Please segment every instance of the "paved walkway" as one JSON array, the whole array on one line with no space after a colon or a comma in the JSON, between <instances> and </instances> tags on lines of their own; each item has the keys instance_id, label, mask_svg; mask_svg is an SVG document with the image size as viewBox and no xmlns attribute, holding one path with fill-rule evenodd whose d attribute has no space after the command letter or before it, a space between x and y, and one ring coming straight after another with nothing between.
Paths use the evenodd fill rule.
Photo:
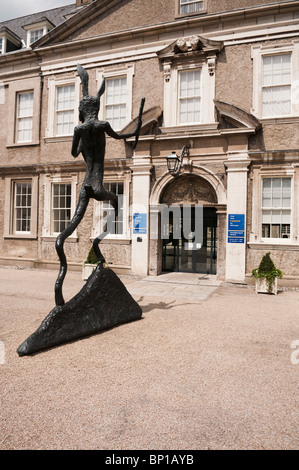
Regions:
<instances>
[{"instance_id":1,"label":"paved walkway","mask_svg":"<svg viewBox=\"0 0 299 470\"><path fill-rule=\"evenodd\" d=\"M143 278L140 280L127 280L128 289L132 295L138 295L160 297L170 297L174 299L191 299L198 301L204 300L216 290L221 285L221 281L217 281L216 276L212 276L184 273L168 273L157 276L151 276ZM124 277L124 282L126 282L126 278Z\"/></svg>"},{"instance_id":2,"label":"paved walkway","mask_svg":"<svg viewBox=\"0 0 299 470\"><path fill-rule=\"evenodd\" d=\"M255 294L254 289L218 285L215 279L193 276L167 275L154 279L123 276L122 280L143 309L142 319L35 355L19 358L15 350L39 325L53 307L56 271L0 269L0 449L35 450L91 449L114 450L282 449L295 450L299 449L299 292L283 291L276 296ZM80 273L68 272L64 286L66 301L75 295L83 284Z\"/></svg>"}]
</instances>

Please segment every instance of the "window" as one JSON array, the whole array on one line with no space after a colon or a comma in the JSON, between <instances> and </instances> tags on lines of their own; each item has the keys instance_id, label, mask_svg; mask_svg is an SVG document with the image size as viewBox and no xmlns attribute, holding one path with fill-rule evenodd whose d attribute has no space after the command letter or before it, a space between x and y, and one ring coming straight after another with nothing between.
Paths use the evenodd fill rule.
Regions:
<instances>
[{"instance_id":1,"label":"window","mask_svg":"<svg viewBox=\"0 0 299 470\"><path fill-rule=\"evenodd\" d=\"M117 218L113 217L112 220L111 226L106 228L111 231L105 235L105 239L116 240L124 240L130 238L129 215L130 210L129 205L130 177L130 173L126 174L123 174L123 179L116 181L110 180L104 182L105 189L112 192L118 196L118 214ZM96 237L103 233L109 216L114 210L112 204L108 201L98 202L100 201L94 201L93 219L92 238Z\"/></svg>"},{"instance_id":2,"label":"window","mask_svg":"<svg viewBox=\"0 0 299 470\"><path fill-rule=\"evenodd\" d=\"M80 77L76 77L75 79L69 78L63 78L59 79L51 78L48 79L48 87L49 91L48 96L48 108L47 127L45 133L46 139L53 140L68 140L73 134L74 128L79 121L79 112L78 112L80 97Z\"/></svg>"},{"instance_id":3,"label":"window","mask_svg":"<svg viewBox=\"0 0 299 470\"><path fill-rule=\"evenodd\" d=\"M191 70L187 71L180 71L179 74L179 123L182 124L191 123L195 123L200 122L201 118L201 70Z\"/></svg>"},{"instance_id":4,"label":"window","mask_svg":"<svg viewBox=\"0 0 299 470\"><path fill-rule=\"evenodd\" d=\"M36 41L44 35L44 28L39 29L30 31L30 44L34 43Z\"/></svg>"},{"instance_id":5,"label":"window","mask_svg":"<svg viewBox=\"0 0 299 470\"><path fill-rule=\"evenodd\" d=\"M133 87L134 65L129 65L122 67L112 68L97 70L97 87L99 88L102 82L103 76L105 77L105 84L106 82L105 92L101 99L99 115L100 120L108 121L113 129L116 131L122 130L132 119L132 91Z\"/></svg>"},{"instance_id":6,"label":"window","mask_svg":"<svg viewBox=\"0 0 299 470\"><path fill-rule=\"evenodd\" d=\"M34 95L32 90L28 92L22 92L17 94L17 111L16 116L17 120L16 125L16 143L31 142L32 140L32 136L33 114L33 99Z\"/></svg>"},{"instance_id":7,"label":"window","mask_svg":"<svg viewBox=\"0 0 299 470\"><path fill-rule=\"evenodd\" d=\"M251 51L251 55L253 62L253 100L252 113L260 119L269 120L270 125L274 119L279 123L291 118L298 118L299 114L299 103L297 97L298 93L299 75L299 44L295 41L291 41L284 46L271 47L267 46L252 46Z\"/></svg>"},{"instance_id":8,"label":"window","mask_svg":"<svg viewBox=\"0 0 299 470\"><path fill-rule=\"evenodd\" d=\"M52 234L60 233L66 228L69 223L71 219L71 183L53 183L52 186L52 231L51 229Z\"/></svg>"},{"instance_id":9,"label":"window","mask_svg":"<svg viewBox=\"0 0 299 470\"><path fill-rule=\"evenodd\" d=\"M38 176L33 176L31 177L21 178L5 177L5 196L4 219L4 238L30 238L32 239L37 237L37 218L38 196Z\"/></svg>"},{"instance_id":10,"label":"window","mask_svg":"<svg viewBox=\"0 0 299 470\"><path fill-rule=\"evenodd\" d=\"M180 13L183 14L194 13L203 10L203 1L185 0L180 0Z\"/></svg>"},{"instance_id":11,"label":"window","mask_svg":"<svg viewBox=\"0 0 299 470\"><path fill-rule=\"evenodd\" d=\"M0 35L1 33L0 40L0 54L4 54L8 52L11 52L16 50L21 49L22 45L21 44L21 39L17 36L8 28L4 26L1 30Z\"/></svg>"},{"instance_id":12,"label":"window","mask_svg":"<svg viewBox=\"0 0 299 470\"><path fill-rule=\"evenodd\" d=\"M39 144L40 132L40 96L41 92L40 77L39 76L28 79L13 80L9 84L7 94L8 101L7 106L7 121L11 123L7 128L7 147L14 146L30 146Z\"/></svg>"},{"instance_id":13,"label":"window","mask_svg":"<svg viewBox=\"0 0 299 470\"><path fill-rule=\"evenodd\" d=\"M173 130L179 129L183 126L190 126L196 129L203 125L207 128L214 129L217 127L214 102L215 96L215 73L211 73L209 69L211 63L209 58L205 59L200 57L197 64L193 63L184 63L174 61L170 64L165 60L163 65L165 73L164 92L163 129L174 128Z\"/></svg>"},{"instance_id":14,"label":"window","mask_svg":"<svg viewBox=\"0 0 299 470\"><path fill-rule=\"evenodd\" d=\"M13 216L13 233L18 234L23 234L30 233L31 229L31 200L32 188L31 181L19 181L14 183L14 193Z\"/></svg>"},{"instance_id":15,"label":"window","mask_svg":"<svg viewBox=\"0 0 299 470\"><path fill-rule=\"evenodd\" d=\"M61 233L68 225L71 220L76 209L76 198L78 179L78 174L67 174L55 173L53 174L47 174L43 176L44 196L44 219L42 229L42 239L45 241L54 241L59 233ZM77 229L66 239L70 242L77 242Z\"/></svg>"},{"instance_id":16,"label":"window","mask_svg":"<svg viewBox=\"0 0 299 470\"><path fill-rule=\"evenodd\" d=\"M118 215L116 219L115 216L111 226L111 235L123 235L123 211L124 209L123 204L124 184L121 182L110 183L105 183L104 185L105 189L112 192L118 196ZM114 210L112 204L108 201L104 201L102 205L102 209L103 211L102 215L103 219L103 226L109 216Z\"/></svg>"},{"instance_id":17,"label":"window","mask_svg":"<svg viewBox=\"0 0 299 470\"><path fill-rule=\"evenodd\" d=\"M126 123L126 112L127 90L127 76L120 77L110 78L106 80L105 103L105 115L106 119L111 125L113 129L118 130L122 129Z\"/></svg>"},{"instance_id":18,"label":"window","mask_svg":"<svg viewBox=\"0 0 299 470\"><path fill-rule=\"evenodd\" d=\"M283 54L281 55L267 56L263 57L262 62L262 113L263 117L289 115L291 112L291 54Z\"/></svg>"},{"instance_id":19,"label":"window","mask_svg":"<svg viewBox=\"0 0 299 470\"><path fill-rule=\"evenodd\" d=\"M56 89L56 136L73 135L74 125L74 117L75 95L75 85L71 84L69 85L58 86Z\"/></svg>"},{"instance_id":20,"label":"window","mask_svg":"<svg viewBox=\"0 0 299 470\"><path fill-rule=\"evenodd\" d=\"M42 21L22 26L27 31L27 35L26 42L28 49L30 45L48 33L55 26L51 22L44 18L44 21Z\"/></svg>"},{"instance_id":21,"label":"window","mask_svg":"<svg viewBox=\"0 0 299 470\"><path fill-rule=\"evenodd\" d=\"M290 238L291 224L291 178L286 177L284 178L262 178L262 238Z\"/></svg>"}]
</instances>

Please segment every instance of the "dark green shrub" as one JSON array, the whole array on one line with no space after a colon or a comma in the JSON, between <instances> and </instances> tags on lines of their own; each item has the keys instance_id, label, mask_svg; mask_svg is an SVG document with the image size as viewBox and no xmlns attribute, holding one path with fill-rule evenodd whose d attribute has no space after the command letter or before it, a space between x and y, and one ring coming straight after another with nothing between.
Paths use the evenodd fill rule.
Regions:
<instances>
[{"instance_id":1,"label":"dark green shrub","mask_svg":"<svg viewBox=\"0 0 299 470\"><path fill-rule=\"evenodd\" d=\"M273 285L275 281L275 277L282 278L283 274L280 270L276 268L270 256L270 252L267 252L262 258L259 267L252 270L252 276L256 278L266 278L268 286L268 291L270 292Z\"/></svg>"},{"instance_id":2,"label":"dark green shrub","mask_svg":"<svg viewBox=\"0 0 299 470\"><path fill-rule=\"evenodd\" d=\"M263 257L258 268L259 272L265 274L269 273L276 269L274 263L271 258L270 255L270 251L263 256Z\"/></svg>"},{"instance_id":3,"label":"dark green shrub","mask_svg":"<svg viewBox=\"0 0 299 470\"><path fill-rule=\"evenodd\" d=\"M97 257L94 251L93 246L92 246L88 254L87 258L85 262L85 264L97 264L98 262Z\"/></svg>"}]
</instances>

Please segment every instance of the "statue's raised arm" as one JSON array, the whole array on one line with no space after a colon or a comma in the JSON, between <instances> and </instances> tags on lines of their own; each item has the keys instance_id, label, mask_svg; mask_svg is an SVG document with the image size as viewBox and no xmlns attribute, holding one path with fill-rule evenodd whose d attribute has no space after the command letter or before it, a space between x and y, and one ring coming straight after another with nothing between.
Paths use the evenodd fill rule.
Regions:
<instances>
[{"instance_id":1,"label":"statue's raised arm","mask_svg":"<svg viewBox=\"0 0 299 470\"><path fill-rule=\"evenodd\" d=\"M127 139L135 136L136 138L133 148L134 150L136 146L138 141L140 131L142 123L142 116L145 100L145 98L142 98L140 106L139 114L137 122L137 125L134 131L130 133L124 134L119 134L114 131L108 122L106 124L106 133L110 136L116 139Z\"/></svg>"}]
</instances>

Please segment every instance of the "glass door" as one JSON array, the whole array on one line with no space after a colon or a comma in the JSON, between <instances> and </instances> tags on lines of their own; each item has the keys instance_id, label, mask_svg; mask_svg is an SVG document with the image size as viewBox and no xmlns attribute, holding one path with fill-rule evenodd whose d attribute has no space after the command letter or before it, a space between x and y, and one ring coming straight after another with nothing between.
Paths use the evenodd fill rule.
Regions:
<instances>
[{"instance_id":1,"label":"glass door","mask_svg":"<svg viewBox=\"0 0 299 470\"><path fill-rule=\"evenodd\" d=\"M169 214L169 223L162 227L162 235L164 236L162 248L162 267L163 271L190 272L208 274L216 274L217 256L217 216L215 208L203 208L203 239L201 244L194 242L195 218L195 209L191 208L191 224L190 222L191 231L187 235L183 233L183 213L182 208L180 220L175 220L172 213ZM180 228L180 238L175 238L173 234L178 233L175 229L175 224L179 224Z\"/></svg>"}]
</instances>

